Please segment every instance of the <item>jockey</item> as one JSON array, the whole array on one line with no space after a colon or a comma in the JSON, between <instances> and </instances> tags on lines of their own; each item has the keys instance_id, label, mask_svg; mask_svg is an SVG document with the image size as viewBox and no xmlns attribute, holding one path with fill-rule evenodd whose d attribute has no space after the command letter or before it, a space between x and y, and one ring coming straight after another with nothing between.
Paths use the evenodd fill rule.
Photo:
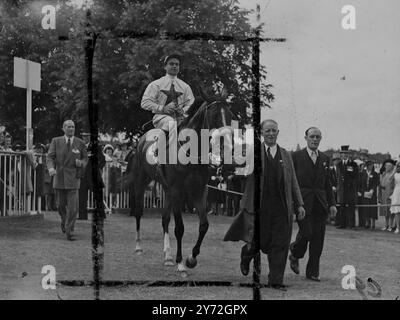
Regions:
<instances>
[{"instance_id":1,"label":"jockey","mask_svg":"<svg viewBox=\"0 0 400 320\"><path fill-rule=\"evenodd\" d=\"M154 112L153 123L154 127L169 132L169 143L177 143L177 128L178 124L183 118L187 116L187 111L194 101L194 97L190 86L177 77L179 71L182 58L179 54L175 53L168 56L164 59L164 68L166 72L165 76L150 83L147 87L143 95L141 103L141 108Z\"/></svg>"}]
</instances>

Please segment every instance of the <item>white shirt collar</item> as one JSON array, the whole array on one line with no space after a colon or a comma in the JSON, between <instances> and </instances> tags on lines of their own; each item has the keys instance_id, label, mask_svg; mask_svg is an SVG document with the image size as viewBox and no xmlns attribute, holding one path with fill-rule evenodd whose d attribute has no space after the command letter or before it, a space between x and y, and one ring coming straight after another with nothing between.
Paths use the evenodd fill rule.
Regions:
<instances>
[{"instance_id":1,"label":"white shirt collar","mask_svg":"<svg viewBox=\"0 0 400 320\"><path fill-rule=\"evenodd\" d=\"M176 80L177 78L177 76L173 76L168 74L167 73L165 77L170 80Z\"/></svg>"},{"instance_id":2,"label":"white shirt collar","mask_svg":"<svg viewBox=\"0 0 400 320\"><path fill-rule=\"evenodd\" d=\"M264 144L266 153L269 147L270 148L270 152L272 157L275 158L275 156L277 152L277 144L274 144L276 145L270 147L266 144Z\"/></svg>"},{"instance_id":3,"label":"white shirt collar","mask_svg":"<svg viewBox=\"0 0 400 320\"><path fill-rule=\"evenodd\" d=\"M315 151L312 150L307 146L306 148L308 153L311 159L312 153ZM315 152L318 158L319 153L317 149Z\"/></svg>"},{"instance_id":4,"label":"white shirt collar","mask_svg":"<svg viewBox=\"0 0 400 320\"><path fill-rule=\"evenodd\" d=\"M74 136L73 136L69 138L65 135L64 134L65 142L68 143L68 139L70 139L71 143L72 146L74 140Z\"/></svg>"}]
</instances>

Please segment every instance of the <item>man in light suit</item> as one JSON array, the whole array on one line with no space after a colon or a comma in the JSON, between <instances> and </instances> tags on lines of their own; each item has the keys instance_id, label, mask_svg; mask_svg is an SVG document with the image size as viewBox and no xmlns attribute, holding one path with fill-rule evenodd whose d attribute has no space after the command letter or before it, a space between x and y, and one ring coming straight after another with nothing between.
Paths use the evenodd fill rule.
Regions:
<instances>
[{"instance_id":1,"label":"man in light suit","mask_svg":"<svg viewBox=\"0 0 400 320\"><path fill-rule=\"evenodd\" d=\"M286 291L286 287L283 283L283 280L292 232L293 215L296 214L298 220L302 220L305 215L303 201L290 154L276 143L279 132L277 122L269 119L263 121L261 125L262 134L264 141L261 152L262 167L260 209L260 248L262 252L268 255L269 270L268 281L268 286L274 289ZM230 228L225 236L224 241L235 241L242 240L248 243L242 247L240 268L243 275L247 275L249 271L249 266L256 253L251 240L254 234L254 222L252 218L254 211L254 173L247 180L244 194L240 203L241 211L236 217Z\"/></svg>"},{"instance_id":2,"label":"man in light suit","mask_svg":"<svg viewBox=\"0 0 400 320\"><path fill-rule=\"evenodd\" d=\"M74 137L75 127L73 120L66 120L63 125L64 136L57 137L52 139L47 156L47 165L50 176L54 176L53 182L53 186L56 191L58 202L58 208L61 219L61 226L62 232L66 234L68 240L73 241L73 235L74 227L78 212L79 194L81 172L87 164L88 158L85 144L81 139Z\"/></svg>"},{"instance_id":3,"label":"man in light suit","mask_svg":"<svg viewBox=\"0 0 400 320\"><path fill-rule=\"evenodd\" d=\"M309 257L306 272L307 279L319 282L319 271L320 259L323 249L326 220L329 214L336 216L336 209L331 182L329 163L329 157L320 151L318 149L322 136L321 131L315 127L311 127L305 131L305 139L307 142L307 148L293 153L293 161L297 178L305 205L306 215L304 219L298 222L299 230L296 239L290 246L291 253L289 257L291 269L297 274L299 274L299 259L303 258L309 246Z\"/></svg>"}]
</instances>

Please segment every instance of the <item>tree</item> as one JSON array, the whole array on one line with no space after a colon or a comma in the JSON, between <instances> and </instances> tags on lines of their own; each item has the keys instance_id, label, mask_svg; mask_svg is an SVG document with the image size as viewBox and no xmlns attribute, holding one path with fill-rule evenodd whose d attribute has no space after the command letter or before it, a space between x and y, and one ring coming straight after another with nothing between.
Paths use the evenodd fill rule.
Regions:
<instances>
[{"instance_id":1,"label":"tree","mask_svg":"<svg viewBox=\"0 0 400 320\"><path fill-rule=\"evenodd\" d=\"M224 85L228 92L231 109L239 117L241 124L249 123L252 98L251 42L245 41L231 42L193 39L190 35L204 33L217 36L224 35L244 39L253 36L247 16L249 11L240 9L236 0L168 0L136 1L121 0L117 1L95 1L91 8L91 28L100 35L96 44L93 75L95 98L99 111L99 129L103 132L113 133L125 131L132 135L142 132L142 125L153 116L139 107L142 95L148 83L164 74L161 58L172 51L181 51L185 58L180 77L191 85L195 95L199 95L200 86L211 88L217 94ZM0 116L5 125L23 137L24 133L21 123L25 123L24 99L12 85L12 57L15 55L42 63L42 92L34 96L33 122L36 138L42 139L59 133L62 121L68 117L76 121L78 130L88 126L84 58L84 31L87 26L84 9L63 5L57 14L70 17L68 21L71 30L68 41L60 42L55 35L40 29L39 17L34 17L28 1L19 0L15 5L9 4L1 19L6 27L0 38L0 66L8 71L0 76L0 88L5 94L0 97ZM266 69L262 67L260 71L264 82L261 86L261 97L264 108L272 98L269 85L265 84ZM165 34L189 35L186 40L174 40L167 38ZM145 36L132 38L127 35L133 31Z\"/></svg>"}]
</instances>

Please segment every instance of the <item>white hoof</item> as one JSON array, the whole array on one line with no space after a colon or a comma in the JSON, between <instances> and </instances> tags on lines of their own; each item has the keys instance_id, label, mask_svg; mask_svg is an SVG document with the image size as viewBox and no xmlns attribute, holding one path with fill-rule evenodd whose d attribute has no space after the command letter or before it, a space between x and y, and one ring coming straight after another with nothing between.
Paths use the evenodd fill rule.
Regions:
<instances>
[{"instance_id":1,"label":"white hoof","mask_svg":"<svg viewBox=\"0 0 400 320\"><path fill-rule=\"evenodd\" d=\"M144 254L143 253L144 251L143 250L140 246L136 246L135 250L135 254L138 255Z\"/></svg>"},{"instance_id":2,"label":"white hoof","mask_svg":"<svg viewBox=\"0 0 400 320\"><path fill-rule=\"evenodd\" d=\"M183 264L184 263L179 263L178 266L177 271L182 278L187 278L188 276L188 274Z\"/></svg>"}]
</instances>

